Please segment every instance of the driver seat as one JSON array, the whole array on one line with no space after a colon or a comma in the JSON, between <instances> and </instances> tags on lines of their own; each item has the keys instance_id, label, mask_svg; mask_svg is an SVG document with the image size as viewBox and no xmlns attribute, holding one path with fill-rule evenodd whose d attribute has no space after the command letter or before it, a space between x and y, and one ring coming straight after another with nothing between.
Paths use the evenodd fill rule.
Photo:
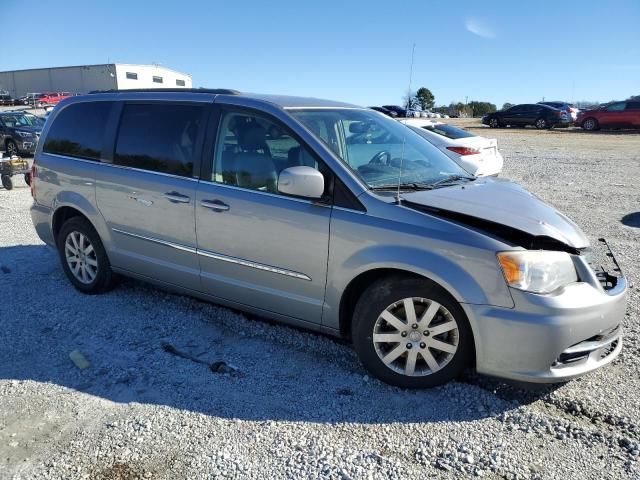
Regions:
<instances>
[{"instance_id":1,"label":"driver seat","mask_svg":"<svg viewBox=\"0 0 640 480\"><path fill-rule=\"evenodd\" d=\"M241 149L234 154L233 165L233 170L235 173L235 184L241 187L257 190L267 191L273 193L277 193L277 171L268 149L266 142L266 130L256 122L250 122L242 127L238 132L238 145Z\"/></svg>"}]
</instances>

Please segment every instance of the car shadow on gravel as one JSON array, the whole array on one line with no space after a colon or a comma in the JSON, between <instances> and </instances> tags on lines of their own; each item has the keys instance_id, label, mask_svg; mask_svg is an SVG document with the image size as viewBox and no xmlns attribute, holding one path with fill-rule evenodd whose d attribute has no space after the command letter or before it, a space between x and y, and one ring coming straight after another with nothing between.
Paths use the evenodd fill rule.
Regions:
<instances>
[{"instance_id":1,"label":"car shadow on gravel","mask_svg":"<svg viewBox=\"0 0 640 480\"><path fill-rule=\"evenodd\" d=\"M634 212L636 213L631 213L626 215L621 219L621 223L627 226L631 227L640 228L640 212Z\"/></svg>"},{"instance_id":2,"label":"car shadow on gravel","mask_svg":"<svg viewBox=\"0 0 640 480\"><path fill-rule=\"evenodd\" d=\"M132 402L162 406L227 419L305 421L332 423L354 422L372 424L382 423L471 421L495 416L536 399L548 392L503 394L506 387L502 383L473 375L464 380L429 390L404 390L391 387L368 377L351 348L331 338L253 319L228 309L187 297L172 294L133 280L125 280L109 294L93 296L82 295L71 287L59 266L56 253L42 245L0 247L0 291L2 295L2 328L0 332L0 383L10 383L16 394L32 395L41 389L51 395L52 389L21 382L36 382L56 385L70 390L54 389L53 395L86 394L123 404ZM80 352L90 364L81 370L69 357L74 350ZM208 365L220 361L231 368L213 371Z\"/></svg>"}]
</instances>

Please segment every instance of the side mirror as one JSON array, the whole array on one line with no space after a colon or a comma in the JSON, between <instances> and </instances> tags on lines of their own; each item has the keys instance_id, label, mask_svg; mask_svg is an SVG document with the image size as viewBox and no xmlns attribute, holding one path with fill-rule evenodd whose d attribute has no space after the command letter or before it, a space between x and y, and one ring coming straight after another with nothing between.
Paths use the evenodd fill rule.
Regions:
<instances>
[{"instance_id":1,"label":"side mirror","mask_svg":"<svg viewBox=\"0 0 640 480\"><path fill-rule=\"evenodd\" d=\"M324 177L319 171L311 167L305 166L296 166L284 169L280 174L278 180L278 191L281 193L299 197L318 199L322 197L324 190Z\"/></svg>"}]
</instances>

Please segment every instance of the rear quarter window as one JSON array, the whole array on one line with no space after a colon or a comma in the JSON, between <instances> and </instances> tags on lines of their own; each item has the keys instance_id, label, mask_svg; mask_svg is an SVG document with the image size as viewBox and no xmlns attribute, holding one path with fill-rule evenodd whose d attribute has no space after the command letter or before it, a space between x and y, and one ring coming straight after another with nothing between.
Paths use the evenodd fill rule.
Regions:
<instances>
[{"instance_id":1,"label":"rear quarter window","mask_svg":"<svg viewBox=\"0 0 640 480\"><path fill-rule=\"evenodd\" d=\"M104 134L113 102L83 102L69 105L62 110L55 118L53 123L49 129L43 148L43 152L97 161L101 159L104 140Z\"/></svg>"}]
</instances>

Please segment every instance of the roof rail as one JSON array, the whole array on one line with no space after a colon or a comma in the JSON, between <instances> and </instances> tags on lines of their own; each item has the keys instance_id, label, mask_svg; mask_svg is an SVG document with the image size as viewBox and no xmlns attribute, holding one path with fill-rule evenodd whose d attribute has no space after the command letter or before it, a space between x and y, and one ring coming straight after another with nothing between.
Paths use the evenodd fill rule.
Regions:
<instances>
[{"instance_id":1,"label":"roof rail","mask_svg":"<svg viewBox=\"0 0 640 480\"><path fill-rule=\"evenodd\" d=\"M220 88L221 89L197 88L142 88L138 89L120 89L100 90L90 91L89 94L110 93L146 92L155 93L159 92L182 93L193 93L216 94L237 95L241 93L237 90Z\"/></svg>"}]
</instances>

